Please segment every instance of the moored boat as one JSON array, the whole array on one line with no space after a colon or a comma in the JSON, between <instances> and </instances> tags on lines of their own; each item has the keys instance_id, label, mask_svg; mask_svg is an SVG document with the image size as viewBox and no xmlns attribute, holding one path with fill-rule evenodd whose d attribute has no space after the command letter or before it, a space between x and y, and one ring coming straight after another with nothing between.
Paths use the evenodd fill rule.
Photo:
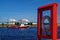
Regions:
<instances>
[{"instance_id":1,"label":"moored boat","mask_svg":"<svg viewBox=\"0 0 60 40\"><path fill-rule=\"evenodd\" d=\"M23 24L22 24L18 27L21 28L27 28L29 26L27 26Z\"/></svg>"}]
</instances>

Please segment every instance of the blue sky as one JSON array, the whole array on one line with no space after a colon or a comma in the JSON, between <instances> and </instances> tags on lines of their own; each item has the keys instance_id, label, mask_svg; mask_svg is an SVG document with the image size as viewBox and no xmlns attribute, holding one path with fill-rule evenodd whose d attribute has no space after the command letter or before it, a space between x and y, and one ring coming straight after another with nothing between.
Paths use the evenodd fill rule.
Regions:
<instances>
[{"instance_id":1,"label":"blue sky","mask_svg":"<svg viewBox=\"0 0 60 40\"><path fill-rule=\"evenodd\" d=\"M6 19L5 20L7 19L14 18L18 20L21 19L26 18L31 21L36 21L37 19L37 8L40 6L46 5L52 3L56 2L58 5L58 12L57 10L58 14L58 18L60 18L60 7L59 9L60 5L60 2L59 4L60 0L0 0L0 19L4 19L2 20ZM60 22L59 19L58 22Z\"/></svg>"}]
</instances>

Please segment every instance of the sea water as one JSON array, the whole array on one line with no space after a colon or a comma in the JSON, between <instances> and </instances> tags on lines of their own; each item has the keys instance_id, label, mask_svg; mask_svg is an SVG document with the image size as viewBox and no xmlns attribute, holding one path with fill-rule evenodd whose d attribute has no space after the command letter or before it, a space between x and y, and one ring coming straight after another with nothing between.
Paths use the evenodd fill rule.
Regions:
<instances>
[{"instance_id":1,"label":"sea water","mask_svg":"<svg viewBox=\"0 0 60 40\"><path fill-rule=\"evenodd\" d=\"M36 40L37 35L36 37L37 33L37 28L36 27L34 28L30 28L32 27L24 29L23 30L19 29L15 29L7 28L0 28L0 40ZM60 28L58 28L58 38L60 38ZM41 39L44 40L46 39Z\"/></svg>"}]
</instances>

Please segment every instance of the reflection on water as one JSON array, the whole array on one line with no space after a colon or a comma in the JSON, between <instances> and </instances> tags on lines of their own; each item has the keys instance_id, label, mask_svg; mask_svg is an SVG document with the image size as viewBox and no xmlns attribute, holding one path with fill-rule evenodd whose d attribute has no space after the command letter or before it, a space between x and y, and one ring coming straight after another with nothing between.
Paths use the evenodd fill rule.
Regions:
<instances>
[{"instance_id":1,"label":"reflection on water","mask_svg":"<svg viewBox=\"0 0 60 40\"><path fill-rule=\"evenodd\" d=\"M18 29L14 29L4 28L0 28L0 40L36 40L37 30L37 28L29 28L22 30ZM60 38L60 28L58 28L58 38Z\"/></svg>"}]
</instances>

